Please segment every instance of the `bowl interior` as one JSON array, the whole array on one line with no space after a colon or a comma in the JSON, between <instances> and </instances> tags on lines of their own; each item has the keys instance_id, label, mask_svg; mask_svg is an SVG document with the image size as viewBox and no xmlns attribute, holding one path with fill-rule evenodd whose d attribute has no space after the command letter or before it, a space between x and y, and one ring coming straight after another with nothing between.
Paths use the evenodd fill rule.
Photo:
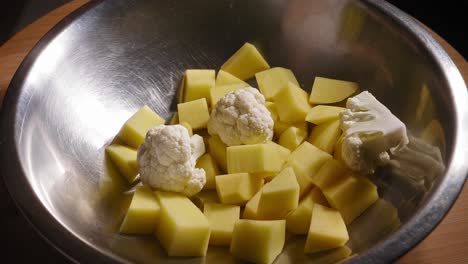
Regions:
<instances>
[{"instance_id":1,"label":"bowl interior","mask_svg":"<svg viewBox=\"0 0 468 264\"><path fill-rule=\"evenodd\" d=\"M320 1L298 0L287 1L283 0L238 1L216 0L182 1L115 0L98 2L71 23L63 23L49 38L49 42L38 51L38 55L21 81L17 114L14 121L15 141L22 168L30 185L42 204L59 223L82 241L97 250L127 260L144 263L159 260L177 263L184 261L202 263L234 262L227 247L210 249L207 258L169 259L153 237L123 236L116 234L130 196L122 193L130 188L110 166L104 155L104 149L113 139L126 119L143 104L148 105L164 118L169 119L175 108L175 99L181 75L188 68L219 68L224 61L247 40L259 47L271 65L289 68L295 73L303 88L310 91L314 77L321 76L359 82L361 90L369 90L407 124L412 135L420 137L427 127L434 126L431 143L440 148L445 160L450 159L453 124L451 94L432 58L410 32L373 5L360 1L324 0ZM350 247L357 253L364 253L394 231L384 229L376 223L383 213L395 208L403 225L425 204L425 200L437 187L444 177L435 177L432 186L422 186L382 169L373 177L382 199L351 225ZM278 263L291 263L313 261L302 254L303 241L290 237L289 242Z\"/></svg>"}]
</instances>

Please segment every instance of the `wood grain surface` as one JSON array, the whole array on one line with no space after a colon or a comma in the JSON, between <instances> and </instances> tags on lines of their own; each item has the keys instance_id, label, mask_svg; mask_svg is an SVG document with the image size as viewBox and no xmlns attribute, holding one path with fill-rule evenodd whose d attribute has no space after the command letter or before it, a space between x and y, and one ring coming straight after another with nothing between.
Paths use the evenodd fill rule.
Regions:
<instances>
[{"instance_id":1,"label":"wood grain surface","mask_svg":"<svg viewBox=\"0 0 468 264\"><path fill-rule=\"evenodd\" d=\"M402 264L427 263L468 264L468 188L466 184L464 190L448 214L439 226L422 242L396 263ZM15 262L25 260L48 261L48 263L67 262L62 256L48 245L29 227L17 228L21 225L27 225L27 223L17 211L6 191L2 181L0 183L0 209L2 210L0 224L4 230L0 234L4 240L11 241L4 252L13 251L15 255L22 252L28 252L27 256L15 256ZM11 79L19 65L30 50L47 31L67 15L79 7L88 2L88 0L74 0L41 18L17 34L0 47L0 104ZM461 71L466 83L468 83L468 63L461 55L439 36L431 31L434 36L446 50ZM29 250L32 246L38 248L37 252Z\"/></svg>"}]
</instances>

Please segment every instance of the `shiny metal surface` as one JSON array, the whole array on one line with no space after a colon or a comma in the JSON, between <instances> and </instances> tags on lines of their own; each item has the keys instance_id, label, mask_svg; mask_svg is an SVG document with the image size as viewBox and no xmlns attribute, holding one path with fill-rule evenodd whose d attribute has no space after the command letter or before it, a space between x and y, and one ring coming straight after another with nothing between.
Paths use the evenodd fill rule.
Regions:
<instances>
[{"instance_id":1,"label":"shiny metal surface","mask_svg":"<svg viewBox=\"0 0 468 264\"><path fill-rule=\"evenodd\" d=\"M464 183L468 170L468 139L464 135L468 129L468 97L465 85L454 63L430 35L414 20L384 1L323 0L319 1L297 0L270 0L248 1L207 0L193 1L108 0L90 3L59 24L33 49L16 74L7 92L1 119L1 170L9 191L26 217L45 238L69 257L80 262L106 263L114 261L148 263L159 260L169 263L236 263L225 248L212 248L205 258L167 258L155 239L148 237L121 236L116 233L128 199L122 192L130 188L119 177L104 156L104 150L127 118L145 103L166 119L174 109L175 96L181 74L187 68L217 68L245 41L253 42L262 50L271 64L290 68L295 72L303 87L310 90L314 75L358 81L362 88L372 92L406 123L414 136L423 137L442 150L446 171L430 179L431 184L421 188L382 169L374 178L384 202L375 205L352 225L350 246L357 254L349 263L381 263L395 260L424 238L440 221L454 202ZM378 214L390 206L397 209L402 226L396 231L388 230L377 235L371 224ZM291 237L277 263L310 262L314 260L301 254L301 242Z\"/></svg>"}]
</instances>

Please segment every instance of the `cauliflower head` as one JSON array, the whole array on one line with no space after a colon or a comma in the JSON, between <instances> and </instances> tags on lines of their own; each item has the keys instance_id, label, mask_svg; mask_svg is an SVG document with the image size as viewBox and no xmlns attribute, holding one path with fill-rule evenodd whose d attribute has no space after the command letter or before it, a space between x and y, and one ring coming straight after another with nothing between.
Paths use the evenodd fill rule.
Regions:
<instances>
[{"instance_id":1,"label":"cauliflower head","mask_svg":"<svg viewBox=\"0 0 468 264\"><path fill-rule=\"evenodd\" d=\"M257 89L250 87L234 91L225 95L218 101L211 114L208 124L208 132L212 135L218 135L223 142L229 146L245 144L250 144L263 143L272 139L273 135L273 120L270 113L265 105L265 98Z\"/></svg>"},{"instance_id":2,"label":"cauliflower head","mask_svg":"<svg viewBox=\"0 0 468 264\"><path fill-rule=\"evenodd\" d=\"M202 189L206 182L206 175L204 170L195 168L196 159L205 152L203 141L199 139L197 135L190 137L186 128L180 125L160 125L152 128L148 131L144 142L138 149L137 156L137 160L140 167L140 175L142 183L161 190L168 191L179 192L189 196L196 194Z\"/></svg>"},{"instance_id":3,"label":"cauliflower head","mask_svg":"<svg viewBox=\"0 0 468 264\"><path fill-rule=\"evenodd\" d=\"M343 133L341 152L344 162L353 170L364 174L373 173L376 166L380 163L386 163L389 159L388 151L393 148L403 146L408 143L408 139L405 124L395 116L368 91L364 91L354 97L347 99L346 109L340 113L341 126Z\"/></svg>"}]
</instances>

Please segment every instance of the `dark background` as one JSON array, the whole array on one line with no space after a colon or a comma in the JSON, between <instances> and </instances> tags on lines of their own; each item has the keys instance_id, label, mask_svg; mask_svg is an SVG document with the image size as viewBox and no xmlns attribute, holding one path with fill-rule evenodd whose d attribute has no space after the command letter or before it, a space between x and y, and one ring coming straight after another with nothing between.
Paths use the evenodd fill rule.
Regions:
<instances>
[{"instance_id":1,"label":"dark background","mask_svg":"<svg viewBox=\"0 0 468 264\"><path fill-rule=\"evenodd\" d=\"M0 180L0 236L3 242L0 251L2 255L1 263L30 263L34 261L52 263L65 263L69 262L43 241L26 222L16 208L8 195L2 180ZM464 57L468 58L468 18L468 0L425 1L397 0L388 1L415 17L440 35L459 51ZM50 11L69 1L70 0L2 0L0 4L0 45L29 24ZM31 248L31 244L36 247Z\"/></svg>"}]
</instances>

